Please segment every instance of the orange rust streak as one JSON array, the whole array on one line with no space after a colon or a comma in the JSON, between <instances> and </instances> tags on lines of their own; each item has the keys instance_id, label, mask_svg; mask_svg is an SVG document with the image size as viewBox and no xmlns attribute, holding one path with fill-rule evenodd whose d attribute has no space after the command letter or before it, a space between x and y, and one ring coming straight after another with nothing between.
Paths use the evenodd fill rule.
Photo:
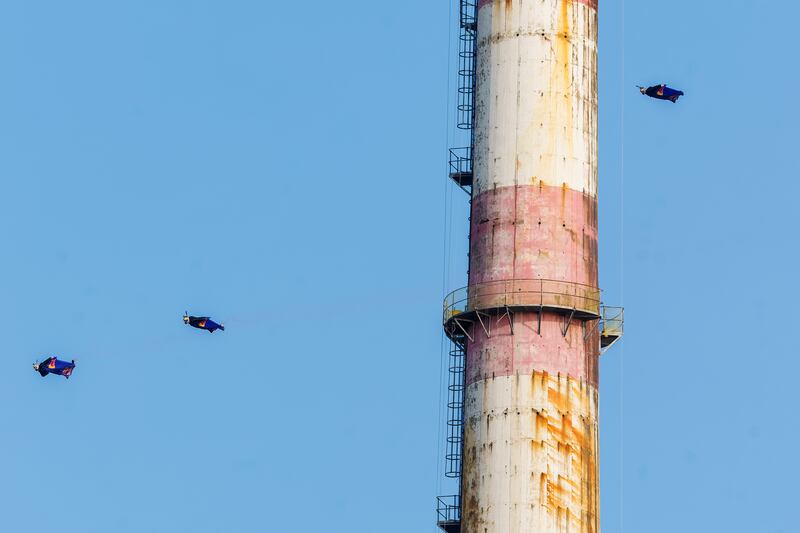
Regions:
<instances>
[{"instance_id":1,"label":"orange rust streak","mask_svg":"<svg viewBox=\"0 0 800 533\"><path fill-rule=\"evenodd\" d=\"M560 117L564 122L563 126L566 144L566 156L574 155L573 144L573 108L571 58L571 37L572 31L570 25L570 10L573 4L572 0L561 0L560 10L558 22L558 33L556 41L556 61L554 77L556 82L557 92L563 95L565 107L557 103Z\"/></svg>"},{"instance_id":2,"label":"orange rust streak","mask_svg":"<svg viewBox=\"0 0 800 533\"><path fill-rule=\"evenodd\" d=\"M597 453L597 415L596 390L585 383L563 376L537 372L529 376L488 378L467 388L469 395L479 391L478 397L466 413L464 469L464 520L478 531L500 527L512 504L518 513L521 508L529 509L528 521L533 526L572 533L595 533L597 529L598 506ZM512 491L506 503L496 501L496 486L488 473L507 468L509 455L528 457L516 466L528 465L508 488ZM527 428L522 435L509 439L509 429L515 427Z\"/></svg>"}]
</instances>

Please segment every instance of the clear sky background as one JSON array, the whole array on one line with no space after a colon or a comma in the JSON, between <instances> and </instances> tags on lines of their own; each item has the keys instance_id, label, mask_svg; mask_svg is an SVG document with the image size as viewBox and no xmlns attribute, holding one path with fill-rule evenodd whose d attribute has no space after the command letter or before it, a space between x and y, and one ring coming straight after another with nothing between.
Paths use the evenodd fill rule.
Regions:
<instances>
[{"instance_id":1,"label":"clear sky background","mask_svg":"<svg viewBox=\"0 0 800 533\"><path fill-rule=\"evenodd\" d=\"M0 531L19 532L433 532L435 495L453 491L440 477L440 311L443 292L465 284L466 197L446 182L445 148L457 140L447 123L454 101L455 50L448 52L448 1L368 2L9 0L0 4L0 227L4 228L0 277L0 355ZM600 73L601 278L607 304L626 304L626 339L602 358L602 531L786 533L796 530L798 328L795 323L798 177L794 53L799 7L791 2L724 1L626 2L623 43L621 4L601 0ZM40 378L29 365L52 353L79 362L72 379ZM634 85L667 82L687 92L677 105L641 97ZM182 325L183 310L215 316L228 331L211 335ZM624 179L620 169L624 102Z\"/></svg>"}]
</instances>

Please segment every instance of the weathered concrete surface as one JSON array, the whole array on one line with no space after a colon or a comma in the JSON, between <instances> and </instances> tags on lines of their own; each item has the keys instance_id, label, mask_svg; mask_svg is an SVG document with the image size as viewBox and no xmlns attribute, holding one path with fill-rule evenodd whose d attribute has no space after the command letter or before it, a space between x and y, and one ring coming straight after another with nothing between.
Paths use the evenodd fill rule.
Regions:
<instances>
[{"instance_id":1,"label":"weathered concrete surface","mask_svg":"<svg viewBox=\"0 0 800 533\"><path fill-rule=\"evenodd\" d=\"M546 279L597 289L597 3L592 0L485 0L479 2L476 86L474 174L470 253L471 302L492 304L498 298L484 296L486 283L510 281L515 293L524 293L522 280ZM467 354L462 499L462 532L467 533L595 533L599 530L597 412L597 360L600 341L591 321L568 322L564 309L547 308L540 313L518 307L503 319L495 310L471 325Z\"/></svg>"}]
</instances>

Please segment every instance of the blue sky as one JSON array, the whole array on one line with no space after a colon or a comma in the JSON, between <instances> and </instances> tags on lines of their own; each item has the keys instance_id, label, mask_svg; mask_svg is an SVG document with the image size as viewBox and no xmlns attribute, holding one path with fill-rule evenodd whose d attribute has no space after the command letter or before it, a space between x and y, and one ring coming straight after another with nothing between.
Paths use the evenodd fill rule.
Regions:
<instances>
[{"instance_id":1,"label":"blue sky","mask_svg":"<svg viewBox=\"0 0 800 533\"><path fill-rule=\"evenodd\" d=\"M465 197L445 182L445 148L457 140L447 124L455 65L448 58L448 2L413 0L404 4L365 2L148 1L28 0L0 4L0 223L5 229L0 281L3 371L0 375L0 530L28 532L434 531L434 497L452 489L439 479L440 304L443 291L464 285ZM794 521L793 480L800 472L790 448L799 437L795 377L800 370L790 310L796 299L798 162L794 152L798 108L790 93L797 81L790 57L798 7L788 2L770 3L678 0L660 5L626 2L624 40L620 4L601 1L600 72L601 277L607 304L626 304L626 340L602 358L602 531L668 531L789 532ZM73 379L39 378L29 364L53 352L79 362ZM678 105L642 98L633 86L664 81L687 91ZM182 326L184 309L217 317L228 329L213 336ZM620 163L624 100L624 181Z\"/></svg>"}]
</instances>

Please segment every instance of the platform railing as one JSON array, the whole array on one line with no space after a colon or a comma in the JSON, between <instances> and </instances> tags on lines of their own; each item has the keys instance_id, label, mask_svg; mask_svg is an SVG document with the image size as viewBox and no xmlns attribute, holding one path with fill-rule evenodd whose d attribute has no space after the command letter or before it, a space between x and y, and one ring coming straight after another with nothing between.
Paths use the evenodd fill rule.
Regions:
<instances>
[{"instance_id":1,"label":"platform railing","mask_svg":"<svg viewBox=\"0 0 800 533\"><path fill-rule=\"evenodd\" d=\"M620 307L614 307L602 306L601 311L601 322L600 331L602 336L607 337L620 337L623 335L624 321L624 308Z\"/></svg>"},{"instance_id":2,"label":"platform railing","mask_svg":"<svg viewBox=\"0 0 800 533\"><path fill-rule=\"evenodd\" d=\"M510 308L556 308L573 311L593 317L600 317L600 290L594 286L556 280L533 279L531 280L504 280L479 283L453 291L445 298L443 321L446 323L458 315L483 310Z\"/></svg>"},{"instance_id":3,"label":"platform railing","mask_svg":"<svg viewBox=\"0 0 800 533\"><path fill-rule=\"evenodd\" d=\"M460 495L453 495L449 496L443 496L437 497L437 522L441 524L451 522L459 522L461 518L461 499Z\"/></svg>"},{"instance_id":4,"label":"platform railing","mask_svg":"<svg viewBox=\"0 0 800 533\"><path fill-rule=\"evenodd\" d=\"M450 174L467 174L472 173L472 151L471 147L460 147L458 148L451 148L449 151L449 166Z\"/></svg>"}]
</instances>

